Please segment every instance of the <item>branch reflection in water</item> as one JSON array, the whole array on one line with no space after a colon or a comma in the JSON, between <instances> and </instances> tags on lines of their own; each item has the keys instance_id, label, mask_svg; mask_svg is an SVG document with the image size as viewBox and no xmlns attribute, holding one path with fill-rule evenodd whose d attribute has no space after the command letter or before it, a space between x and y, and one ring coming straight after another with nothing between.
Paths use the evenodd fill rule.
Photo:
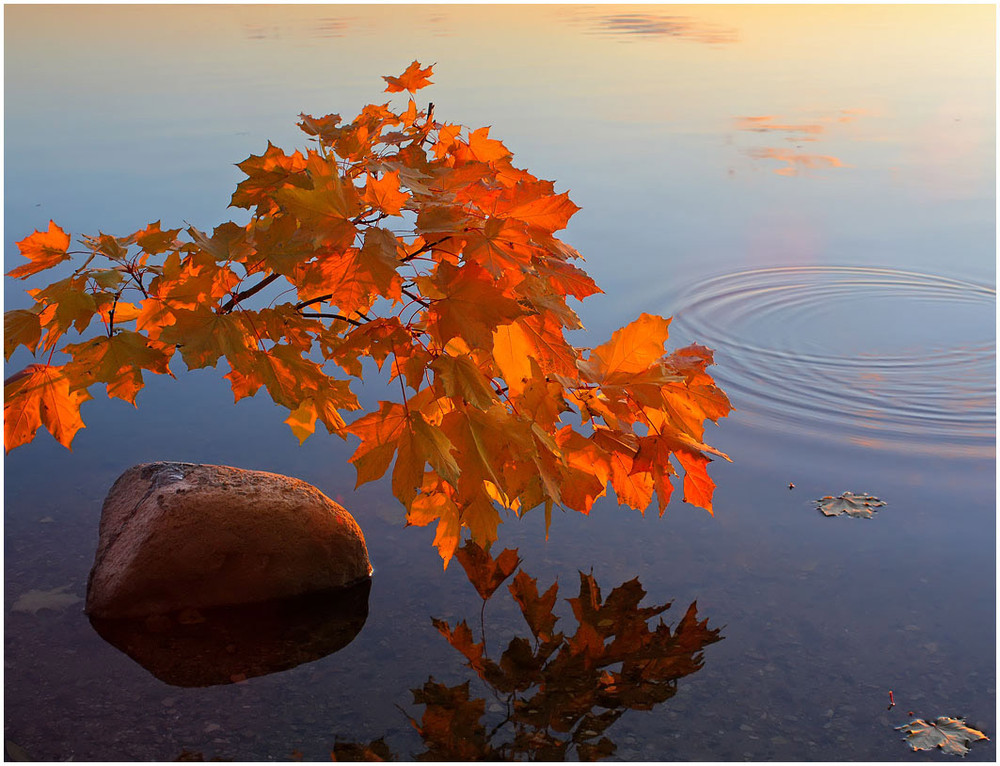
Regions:
<instances>
[{"instance_id":1,"label":"branch reflection in water","mask_svg":"<svg viewBox=\"0 0 1000 766\"><path fill-rule=\"evenodd\" d=\"M566 760L574 748L577 759L588 760L611 757L617 749L605 732L628 710L651 710L676 694L678 681L702 668L704 647L721 639L720 630L707 628L707 619L698 620L696 603L691 604L673 631L660 619L651 629L649 621L665 612L671 605L639 607L646 594L637 577L616 587L604 598L593 575L580 572L579 596L567 599L578 624L574 633L556 631L557 582L540 595L536 580L521 569L506 588L517 604L531 634L512 638L497 660L488 657L485 606L521 563L516 550L505 550L495 558L469 540L455 555L483 600L478 643L465 619L453 626L442 620L434 620L435 627L463 655L485 689L484 696L473 696L471 679L453 687L439 683L431 676L422 687L412 690L414 703L425 707L420 720L410 718L426 749L415 757L419 760ZM367 744L337 741L332 754L336 760L383 760L394 756L381 738ZM488 707L501 711L487 716L487 695L499 702Z\"/></svg>"},{"instance_id":2,"label":"branch reflection in water","mask_svg":"<svg viewBox=\"0 0 1000 766\"><path fill-rule=\"evenodd\" d=\"M281 672L339 651L353 641L366 622L371 581L366 580L356 586L252 604L187 610L143 618L111 620L91 617L91 624L102 638L126 654L166 684L184 687L202 687L239 682L248 678Z\"/></svg>"}]
</instances>

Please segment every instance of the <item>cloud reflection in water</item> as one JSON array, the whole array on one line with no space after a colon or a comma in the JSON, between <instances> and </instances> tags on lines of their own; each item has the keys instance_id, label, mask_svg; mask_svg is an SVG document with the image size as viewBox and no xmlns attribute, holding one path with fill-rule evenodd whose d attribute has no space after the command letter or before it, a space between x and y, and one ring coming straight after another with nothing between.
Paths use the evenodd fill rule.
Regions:
<instances>
[{"instance_id":1,"label":"cloud reflection in water","mask_svg":"<svg viewBox=\"0 0 1000 766\"><path fill-rule=\"evenodd\" d=\"M830 127L851 122L868 113L865 109L842 109L835 112L821 115L807 122L796 122L775 115L741 116L735 118L736 129L745 133L753 133L782 138L786 142L796 145L796 149L771 146L752 146L743 148L743 152L755 160L777 160L785 165L772 169L775 174L786 176L800 175L803 171L827 168L845 168L850 166L835 155L797 151L802 143L819 141L829 136Z\"/></svg>"},{"instance_id":2,"label":"cloud reflection in water","mask_svg":"<svg viewBox=\"0 0 1000 766\"><path fill-rule=\"evenodd\" d=\"M575 23L586 25L586 32L618 37L623 40L661 37L681 39L708 44L732 44L740 41L738 30L734 28L702 21L696 18L680 16L666 16L642 12L621 12L589 16L581 14L573 19Z\"/></svg>"}]
</instances>

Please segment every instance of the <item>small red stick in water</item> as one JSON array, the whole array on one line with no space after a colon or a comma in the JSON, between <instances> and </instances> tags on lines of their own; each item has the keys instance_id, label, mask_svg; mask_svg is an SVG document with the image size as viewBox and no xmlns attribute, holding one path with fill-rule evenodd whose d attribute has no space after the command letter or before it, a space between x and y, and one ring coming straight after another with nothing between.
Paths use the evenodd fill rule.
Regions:
<instances>
[{"instance_id":1,"label":"small red stick in water","mask_svg":"<svg viewBox=\"0 0 1000 766\"><path fill-rule=\"evenodd\" d=\"M889 697L890 703L886 710L889 710L896 705L895 704L893 693L892 690L889 690Z\"/></svg>"}]
</instances>

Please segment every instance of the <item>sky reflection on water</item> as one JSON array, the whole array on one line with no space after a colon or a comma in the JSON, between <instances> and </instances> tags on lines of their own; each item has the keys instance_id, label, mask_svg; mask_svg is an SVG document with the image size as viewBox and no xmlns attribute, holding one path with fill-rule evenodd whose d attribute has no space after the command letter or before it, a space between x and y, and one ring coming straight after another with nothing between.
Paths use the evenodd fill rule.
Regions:
<instances>
[{"instance_id":1,"label":"sky reflection on water","mask_svg":"<svg viewBox=\"0 0 1000 766\"><path fill-rule=\"evenodd\" d=\"M717 489L714 517L675 501L663 519L623 511L608 497L587 517L556 513L548 543L540 516L503 524L500 545L519 548L533 577L571 585L583 569L609 585L640 577L652 603L697 604L727 638L707 650L705 666L653 713L624 716L608 733L626 759L904 760L913 757L892 729L910 708L925 716L963 714L995 739L995 459L981 450L995 421L995 9L984 6L24 6L5 7L5 263L20 261L13 243L53 219L72 233L130 232L150 221L209 228L225 220L240 161L272 142L288 149L305 145L295 125L298 114L348 113L383 97L381 75L399 73L412 59L436 63L430 97L440 118L493 129L524 167L556 182L581 208L565 234L606 294L587 300L579 312L592 338L602 338L640 312L675 314L724 278L786 268L809 293L818 288L810 270L853 273L854 293L754 307L752 290L688 325L681 312L672 327L675 340L718 343L719 378L731 377L736 412L706 437L736 461L710 468ZM460 685L470 674L430 621L477 615L480 603L456 565L442 573L429 530L399 526L401 512L381 483L353 491L352 445L313 436L301 449L270 401L250 398L235 406L221 369L150 382L137 409L101 398L83 406L86 423L70 454L45 434L5 458L6 735L40 759L174 758L183 747L236 759L287 758L293 747L325 760L334 738L369 741L384 736L395 753L415 753L422 743L398 708L429 678ZM102 499L117 475L134 463L161 459L227 464L296 475L346 503L366 531L376 572L365 628L340 652L282 673L210 689L171 689L103 641L77 610L10 611L20 595L60 588L82 598ZM782 411L815 426L816 361L846 364L853 412L836 399L821 429L777 427L766 383L790 402ZM893 414L860 395L901 384L871 360L911 364L901 405L925 450L899 449L897 434L847 427ZM845 491L870 492L889 501L873 520L820 517L812 500ZM972 420L975 439L957 433L942 455L928 436L942 414ZM496 610L497 635L508 641L524 624L513 603ZM6 309L26 306L23 285L6 280ZM880 292L857 275L880 269L896 287ZM992 742L974 745L969 760L996 760ZM22 348L10 359L7 375L33 361ZM927 275L917 288L902 275ZM890 687L899 705L884 710Z\"/></svg>"}]
</instances>

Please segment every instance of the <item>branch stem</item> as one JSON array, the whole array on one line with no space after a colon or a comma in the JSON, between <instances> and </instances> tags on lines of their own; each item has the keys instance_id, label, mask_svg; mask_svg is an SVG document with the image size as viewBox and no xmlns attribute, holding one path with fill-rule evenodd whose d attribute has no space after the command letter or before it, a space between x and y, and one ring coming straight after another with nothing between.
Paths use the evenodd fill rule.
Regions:
<instances>
[{"instance_id":1,"label":"branch stem","mask_svg":"<svg viewBox=\"0 0 1000 766\"><path fill-rule=\"evenodd\" d=\"M236 305L243 300L257 293L280 278L281 274L274 272L252 287L233 295L230 299L220 310L220 314L226 314L231 312Z\"/></svg>"},{"instance_id":2,"label":"branch stem","mask_svg":"<svg viewBox=\"0 0 1000 766\"><path fill-rule=\"evenodd\" d=\"M327 318L339 320L346 322L357 327L363 327L365 324L339 314L329 313L306 313L299 311L300 315L306 318Z\"/></svg>"}]
</instances>

